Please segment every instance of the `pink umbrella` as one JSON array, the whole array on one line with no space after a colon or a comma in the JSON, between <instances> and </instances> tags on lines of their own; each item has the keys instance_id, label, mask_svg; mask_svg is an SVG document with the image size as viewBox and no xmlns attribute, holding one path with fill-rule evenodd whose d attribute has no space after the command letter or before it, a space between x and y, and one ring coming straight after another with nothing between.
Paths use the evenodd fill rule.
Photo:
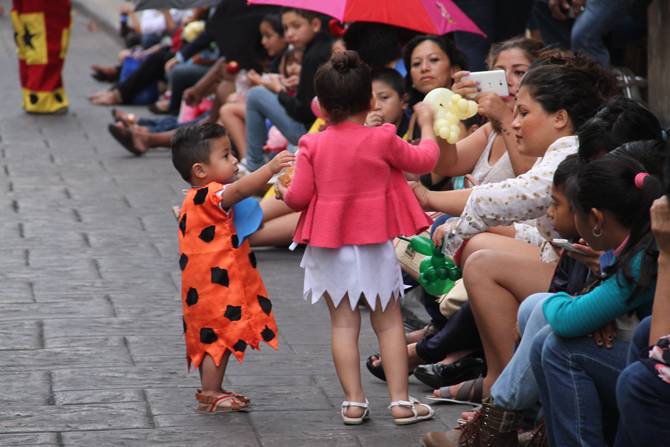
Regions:
<instances>
[{"instance_id":1,"label":"pink umbrella","mask_svg":"<svg viewBox=\"0 0 670 447\"><path fill-rule=\"evenodd\" d=\"M268 4L305 9L325 14L336 18L342 22L377 22L415 30L425 33L439 35L456 31L470 32L486 36L451 0L248 0L250 4Z\"/></svg>"}]
</instances>

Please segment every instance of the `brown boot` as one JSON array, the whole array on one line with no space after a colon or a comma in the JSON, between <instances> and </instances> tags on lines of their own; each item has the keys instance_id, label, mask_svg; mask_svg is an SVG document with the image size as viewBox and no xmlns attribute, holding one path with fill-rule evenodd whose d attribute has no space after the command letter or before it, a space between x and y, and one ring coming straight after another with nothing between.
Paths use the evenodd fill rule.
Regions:
<instances>
[{"instance_id":1,"label":"brown boot","mask_svg":"<svg viewBox=\"0 0 670 447\"><path fill-rule=\"evenodd\" d=\"M517 430L521 420L520 412L504 410L489 403L484 403L474 418L462 426L446 432L432 432L425 435L422 440L425 447L518 447Z\"/></svg>"}]
</instances>

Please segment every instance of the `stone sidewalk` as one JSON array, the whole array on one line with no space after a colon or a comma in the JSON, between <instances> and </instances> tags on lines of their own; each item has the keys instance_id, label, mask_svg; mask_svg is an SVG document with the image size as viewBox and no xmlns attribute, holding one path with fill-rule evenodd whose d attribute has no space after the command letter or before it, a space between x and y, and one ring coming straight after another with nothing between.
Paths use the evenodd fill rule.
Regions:
<instances>
[{"instance_id":1,"label":"stone sidewalk","mask_svg":"<svg viewBox=\"0 0 670 447\"><path fill-rule=\"evenodd\" d=\"M169 207L179 202L184 185L174 170L167 151L158 151L140 159L130 156L108 136L105 126L110 120L109 109L88 105L86 94L103 87L90 79L88 64L112 62L119 47L105 33L87 31L85 18L76 14L65 78L71 102L70 114L62 116L28 116L21 111L13 37L8 15L0 17L0 89L3 98L0 118L0 285L0 446L278 446L414 446L423 432L452 426L463 407L438 407L436 420L402 429L393 425L385 407L388 399L385 385L363 371L364 384L372 405L373 421L361 427L343 427L338 414L341 393L330 357L327 310L321 305L309 306L299 298L302 285L298 254L282 250L257 250L260 266L273 300L281 335L279 353L265 347L262 353L250 352L243 367L233 362L226 377L227 385L250 396L256 406L250 414L199 415L194 412L194 391L198 384L197 373L186 373L178 291L177 228ZM378 350L367 320L361 338L361 352L365 355ZM414 381L410 392L419 398L428 390Z\"/></svg>"}]
</instances>

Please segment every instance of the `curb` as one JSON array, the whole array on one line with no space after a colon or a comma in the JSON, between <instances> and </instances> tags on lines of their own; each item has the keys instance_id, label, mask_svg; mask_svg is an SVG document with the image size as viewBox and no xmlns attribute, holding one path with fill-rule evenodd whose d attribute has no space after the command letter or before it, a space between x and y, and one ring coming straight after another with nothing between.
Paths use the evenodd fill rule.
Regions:
<instances>
[{"instance_id":1,"label":"curb","mask_svg":"<svg viewBox=\"0 0 670 447\"><path fill-rule=\"evenodd\" d=\"M99 29L107 34L116 42L123 45L123 41L118 34L118 30L116 29L117 23L111 23L103 14L99 12L84 0L72 0L73 10L79 11L83 15L96 22L99 27Z\"/></svg>"}]
</instances>

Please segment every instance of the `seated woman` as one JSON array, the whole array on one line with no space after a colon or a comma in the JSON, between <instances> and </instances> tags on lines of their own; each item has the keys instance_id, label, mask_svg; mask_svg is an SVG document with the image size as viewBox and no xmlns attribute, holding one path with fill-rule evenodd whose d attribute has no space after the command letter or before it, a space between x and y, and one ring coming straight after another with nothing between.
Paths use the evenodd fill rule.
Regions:
<instances>
[{"instance_id":1,"label":"seated woman","mask_svg":"<svg viewBox=\"0 0 670 447\"><path fill-rule=\"evenodd\" d=\"M440 175L432 173L426 181L433 187L439 188L443 178L450 176L467 176L472 186L483 183L493 183L517 176L528 170L538 158L525 156L519 153L517 141L508 130L512 117L514 102L522 78L539 54L542 45L525 38L514 38L493 46L489 54L489 68L505 70L508 82L509 98L502 98L492 93L479 94L475 82L461 80L468 72L456 71L454 76L457 81L452 87L457 92L465 95L476 94L479 105L479 113L490 121L455 144L450 144L444 140L438 139L442 151ZM449 86L445 83L430 82L436 74L431 71L431 58L443 57L440 53L441 45L445 47L444 55L451 53L453 57L446 60L460 60L459 52L441 40L421 35L410 42L405 51L406 62L410 68L408 78L413 86L409 91L416 102L429 91L440 86ZM427 337L425 330L412 335L408 348L411 369L422 363L434 363L443 359L445 355L433 354L434 349L444 344L451 327L444 329L444 321L436 322L435 327L440 330ZM382 366L377 356L373 355L368 360L368 368L376 377L383 378ZM466 350L479 346L478 337L469 337L462 347ZM423 355L417 355L415 341L424 339L421 348ZM426 305L432 304L434 297L426 297ZM436 221L443 224L449 215ZM473 321L468 314L462 321ZM473 323L470 329L475 330Z\"/></svg>"},{"instance_id":2,"label":"seated woman","mask_svg":"<svg viewBox=\"0 0 670 447\"><path fill-rule=\"evenodd\" d=\"M615 447L661 447L667 445L670 438L670 430L665 417L670 409L670 358L668 339L670 332L670 204L668 200L668 188L666 188L666 195L655 201L651 209L651 226L659 250L657 283L652 315L641 322L636 331L631 344L626 368L621 372L617 381L616 394L618 407L620 415Z\"/></svg>"},{"instance_id":3,"label":"seated woman","mask_svg":"<svg viewBox=\"0 0 670 447\"><path fill-rule=\"evenodd\" d=\"M659 142L662 138L662 130L658 119L644 106L632 100L621 97L615 97L607 102L594 116L581 126L578 133L579 145L579 155L581 159L591 159L613 150L617 153L634 157L642 162L650 172L660 167L664 158L663 145ZM470 347L480 340L470 306L467 302L440 331L439 338L427 337L420 343L418 349L424 360L435 362L447 355L453 357L454 353ZM416 373L417 378L437 388L459 382L457 372L453 368L437 364L422 366ZM569 254L574 258L585 264L594 265L597 269L599 253L595 253L587 247L581 246L588 255ZM489 271L497 271L497 266L507 262L507 256L503 251L495 254L490 253L484 261L489 260ZM488 296L476 294L475 299L484 300L496 300L497 306L509 299L497 293ZM501 275L496 283L501 290L518 276L510 269L510 280L506 280ZM653 142L642 147L638 144L622 144L633 140L649 140ZM516 308L516 301L510 301L511 311ZM485 284L489 280L486 275L481 278ZM487 267L483 265L482 272Z\"/></svg>"}]
</instances>

